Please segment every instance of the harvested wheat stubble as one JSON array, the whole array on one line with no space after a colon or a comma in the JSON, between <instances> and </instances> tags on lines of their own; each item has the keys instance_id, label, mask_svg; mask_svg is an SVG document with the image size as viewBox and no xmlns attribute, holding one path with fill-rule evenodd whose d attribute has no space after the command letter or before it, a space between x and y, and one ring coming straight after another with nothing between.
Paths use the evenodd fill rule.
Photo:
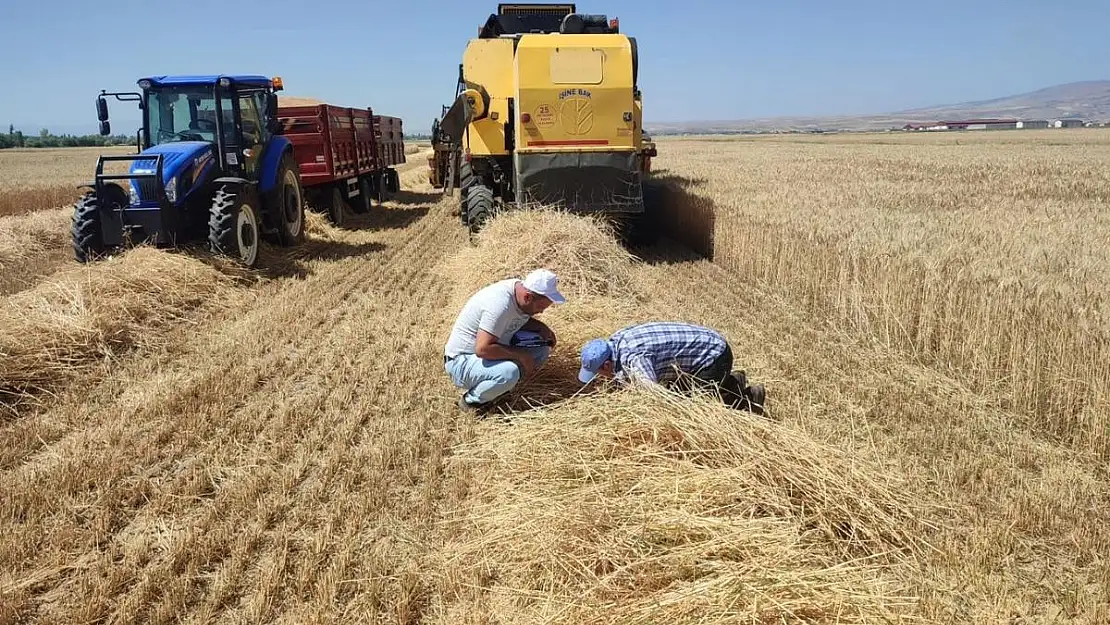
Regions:
<instances>
[{"instance_id":1,"label":"harvested wheat stubble","mask_svg":"<svg viewBox=\"0 0 1110 625\"><path fill-rule=\"evenodd\" d=\"M140 344L150 345L163 339L166 326L181 320L188 311L215 299L219 290L234 280L232 276L189 256L140 247L118 257L60 272L29 290L12 295L0 309L0 402L10 409L40 393L48 391L90 368L110 366L117 355Z\"/></svg>"},{"instance_id":2,"label":"harvested wheat stubble","mask_svg":"<svg viewBox=\"0 0 1110 625\"><path fill-rule=\"evenodd\" d=\"M537 410L501 428L481 431L472 442L455 451L448 469L468 476L470 499L447 523L451 537L442 555L440 589L447 602L441 611L442 622L486 622L494 616L512 614L512 622L627 623L760 622L855 623L914 616L917 603L902 591L919 572L918 557L931 549L925 539L931 505L909 493L901 479L791 429L723 407L706 398L690 399L659 391L629 389L605 396L574 399L553 410Z\"/></svg>"}]
</instances>

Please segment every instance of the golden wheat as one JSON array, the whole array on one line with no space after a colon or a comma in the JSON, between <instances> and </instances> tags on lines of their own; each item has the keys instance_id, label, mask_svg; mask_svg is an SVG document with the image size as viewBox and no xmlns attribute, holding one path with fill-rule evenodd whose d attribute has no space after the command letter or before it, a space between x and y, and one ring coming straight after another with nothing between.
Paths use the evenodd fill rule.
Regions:
<instances>
[{"instance_id":1,"label":"golden wheat","mask_svg":"<svg viewBox=\"0 0 1110 625\"><path fill-rule=\"evenodd\" d=\"M1110 249L1105 246L1110 227L1110 132L1089 131L1073 133L1034 133L1023 143L1012 133L930 137L881 135L772 140L669 142L658 161L660 177L685 196L711 202L716 224L712 228L714 259L747 280L766 285L803 303L812 314L907 353L913 358L949 368L981 392L998 395L1051 435L1110 454L1110 326ZM671 205L677 212L704 207L680 200Z\"/></svg>"},{"instance_id":2,"label":"golden wheat","mask_svg":"<svg viewBox=\"0 0 1110 625\"><path fill-rule=\"evenodd\" d=\"M0 150L0 216L15 215L73 204L83 192L78 186L92 181L95 174L97 157L102 154L126 154L135 152L133 145L101 148L58 148L12 149ZM110 163L104 168L107 173L118 173L124 169L118 164Z\"/></svg>"}]
</instances>

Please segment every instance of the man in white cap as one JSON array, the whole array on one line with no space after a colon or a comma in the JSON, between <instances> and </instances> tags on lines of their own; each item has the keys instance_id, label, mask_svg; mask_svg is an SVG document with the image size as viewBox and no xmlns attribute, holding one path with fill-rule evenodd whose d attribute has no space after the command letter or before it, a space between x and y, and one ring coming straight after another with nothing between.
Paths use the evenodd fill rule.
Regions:
<instances>
[{"instance_id":1,"label":"man in white cap","mask_svg":"<svg viewBox=\"0 0 1110 625\"><path fill-rule=\"evenodd\" d=\"M444 368L456 386L465 390L458 403L460 408L485 412L507 397L508 392L545 362L557 341L555 333L545 324L534 318L552 304L565 302L563 295L558 291L556 274L546 269L536 269L522 280L514 278L499 281L483 288L470 297L458 316L444 350Z\"/></svg>"}]
</instances>

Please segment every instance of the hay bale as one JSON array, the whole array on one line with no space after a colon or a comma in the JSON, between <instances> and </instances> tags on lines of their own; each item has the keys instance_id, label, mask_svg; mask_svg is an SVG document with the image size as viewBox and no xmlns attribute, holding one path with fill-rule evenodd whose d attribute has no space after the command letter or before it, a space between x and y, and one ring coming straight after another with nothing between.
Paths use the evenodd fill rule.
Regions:
<instances>
[{"instance_id":1,"label":"hay bale","mask_svg":"<svg viewBox=\"0 0 1110 625\"><path fill-rule=\"evenodd\" d=\"M182 319L187 312L214 299L217 292L236 279L190 256L141 247L120 256L55 274L47 280L8 298L0 308L0 404L13 410L22 402L53 389L90 368L110 366L118 355L140 344L149 344L162 340L160 330Z\"/></svg>"},{"instance_id":2,"label":"hay bale","mask_svg":"<svg viewBox=\"0 0 1110 625\"><path fill-rule=\"evenodd\" d=\"M511 615L512 623L639 623L766 622L849 623L874 622L915 610L912 602L897 592L917 555L929 548L922 536L925 504L913 498L897 477L801 434L704 399L690 400L665 392L629 390L603 397L578 398L550 411L537 410L507 426L484 430L453 454L448 470L468 485L469 498L447 524L448 538L437 582L442 596L457 598L444 607L445 621L491 622L496 615Z\"/></svg>"}]
</instances>

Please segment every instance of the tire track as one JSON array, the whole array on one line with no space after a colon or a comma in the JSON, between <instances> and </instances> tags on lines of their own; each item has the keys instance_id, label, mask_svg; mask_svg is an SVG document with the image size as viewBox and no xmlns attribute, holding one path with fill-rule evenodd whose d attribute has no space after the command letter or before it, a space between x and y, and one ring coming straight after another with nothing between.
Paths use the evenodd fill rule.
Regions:
<instances>
[{"instance_id":1,"label":"tire track","mask_svg":"<svg viewBox=\"0 0 1110 625\"><path fill-rule=\"evenodd\" d=\"M198 498L208 497L211 511L196 532L179 540L178 556L169 560L166 570L178 572L198 557L221 560L230 554L232 579L241 574L250 549L225 544L239 522L253 528L234 544L252 546L287 505L278 499L269 506L269 512L251 521L216 502L236 502L271 491L276 479L294 483L305 480L304 464L289 463L291 473L228 475L213 480L211 468L228 466L230 460L256 455L280 466L294 454L291 444L268 449L244 441L279 441L301 426L300 439L319 440L330 427L325 421L304 421L297 412L327 411L328 396L314 395L311 390L335 381L316 373L334 328L356 313L351 303L398 280L395 271L378 271L377 267L421 266L410 261L435 248L435 222L427 220L413 228L384 232L385 252L362 259L345 259L299 283L278 285L259 296L258 305L202 341L191 343L180 353L137 364L102 386L108 392L88 398L87 409L74 414L92 422L25 464L0 475L5 491L27 490L33 483L52 482L75 497L96 491L101 503L128 501L123 487L98 488L90 484L67 484L79 465L112 485L133 483L132 490L148 503L117 506L118 517L91 532L69 525L70 541L60 541L57 530L43 535L40 530L47 518L60 516L58 496L32 497L9 504L24 510L23 538L37 538L40 544L69 547L61 552L88 550L94 534L97 545L134 524L140 510L152 518L187 519ZM44 591L41 598L59 616L104 617L107 604L119 601L120 580L112 561L126 550L120 547L102 552L100 561L59 584L48 576L31 589ZM145 575L142 579L155 581L137 585L119 606L126 613L150 603L154 591L174 605L181 605L180 587L158 583L159 575ZM300 335L279 335L288 343L278 348L236 336L252 337L251 328L298 328ZM114 437L113 446L99 460L76 453L71 461L58 461L84 441ZM85 608L65 601L77 586L88 588L89 579L99 579ZM127 393L114 392L131 376L141 377L161 368L164 373L147 378ZM199 407L184 424L176 413L182 406ZM219 353L229 347L243 350L237 358ZM50 569L48 559L39 555L39 570ZM198 373L191 370L199 361L209 365ZM134 414L126 414L129 403L140 407ZM204 537L214 535L224 539L204 543ZM358 239L365 235L355 232L340 235ZM141 563L138 572L158 568ZM219 525L213 515L232 520ZM17 564L26 560L4 558Z\"/></svg>"}]
</instances>

